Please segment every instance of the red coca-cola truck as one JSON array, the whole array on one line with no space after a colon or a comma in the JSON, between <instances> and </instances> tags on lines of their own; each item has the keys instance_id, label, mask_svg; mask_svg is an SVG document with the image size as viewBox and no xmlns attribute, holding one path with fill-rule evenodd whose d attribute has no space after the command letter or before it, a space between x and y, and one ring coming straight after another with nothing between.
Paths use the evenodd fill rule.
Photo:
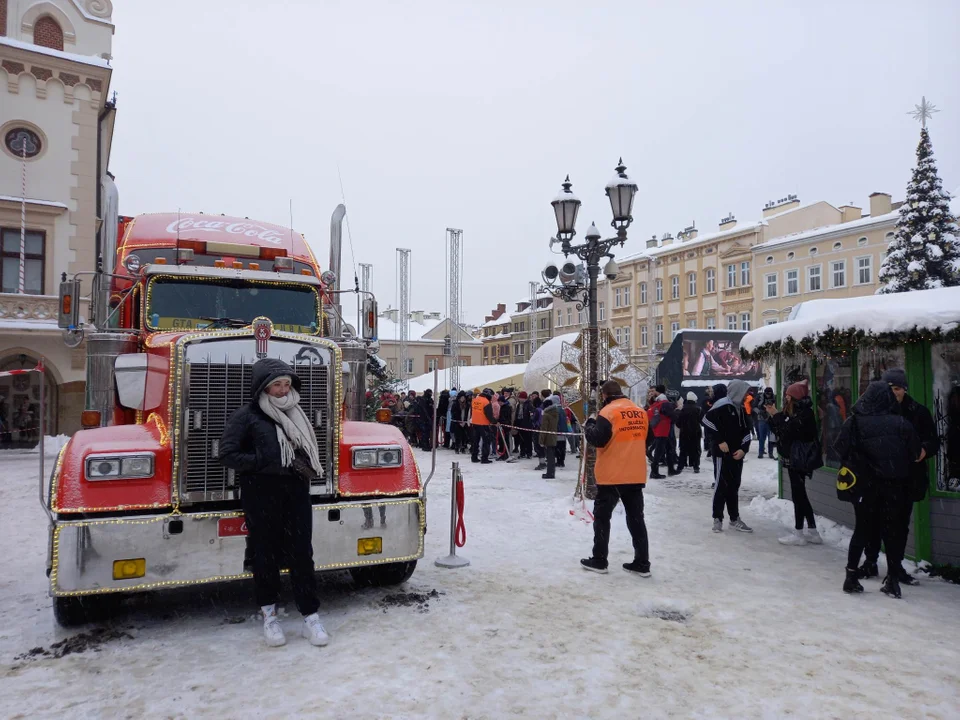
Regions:
<instances>
[{"instance_id":1,"label":"red coca-cola truck","mask_svg":"<svg viewBox=\"0 0 960 720\"><path fill-rule=\"evenodd\" d=\"M294 367L302 382L301 404L314 425L325 473L311 485L314 553L317 571L347 569L360 583L390 585L409 579L424 551L425 492L412 451L397 427L363 420L367 354L376 351L376 306L372 296L363 296L358 329L345 322L339 298L340 229L345 210L339 205L331 220L331 267L323 273L303 237L290 229L242 218L166 212L119 219L116 240L101 249L106 267L61 281L59 322L69 345L85 342L87 353L87 398L81 429L62 447L43 493L50 519L48 572L56 619L64 625L80 621L103 597L241 580L251 576L245 567L245 528L236 476L218 462L219 441L228 417L249 399L251 366L261 357L279 358ZM91 322L79 318L82 291L91 285Z\"/></svg>"}]
</instances>

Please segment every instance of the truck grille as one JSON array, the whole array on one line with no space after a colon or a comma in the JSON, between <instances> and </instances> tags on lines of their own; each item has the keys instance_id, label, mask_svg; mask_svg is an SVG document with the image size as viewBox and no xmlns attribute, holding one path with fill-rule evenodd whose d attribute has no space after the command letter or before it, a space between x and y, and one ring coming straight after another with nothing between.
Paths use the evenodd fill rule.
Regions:
<instances>
[{"instance_id":1,"label":"truck grille","mask_svg":"<svg viewBox=\"0 0 960 720\"><path fill-rule=\"evenodd\" d=\"M190 362L187 367L184 399L181 497L186 502L229 500L239 497L234 471L225 469L218 461L219 443L226 423L232 413L249 401L252 362L226 363L211 362L209 356L206 362ZM325 469L325 476L311 487L311 494L331 494L333 486L333 469L330 451L332 436L330 424L331 410L331 387L329 366L320 364L296 364L296 372L301 380L301 406L313 425L318 442L320 459Z\"/></svg>"}]
</instances>

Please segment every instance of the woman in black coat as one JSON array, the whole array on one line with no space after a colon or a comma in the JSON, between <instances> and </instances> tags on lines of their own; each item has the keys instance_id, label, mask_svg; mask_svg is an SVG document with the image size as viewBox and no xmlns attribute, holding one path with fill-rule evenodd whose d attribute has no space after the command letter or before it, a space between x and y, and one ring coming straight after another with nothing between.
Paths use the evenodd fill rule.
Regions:
<instances>
[{"instance_id":1,"label":"woman in black coat","mask_svg":"<svg viewBox=\"0 0 960 720\"><path fill-rule=\"evenodd\" d=\"M437 403L437 427L441 437L443 438L442 445L445 448L450 448L450 434L446 432L446 423L450 400L450 391L445 389L441 391Z\"/></svg>"},{"instance_id":2,"label":"woman in black coat","mask_svg":"<svg viewBox=\"0 0 960 720\"><path fill-rule=\"evenodd\" d=\"M253 365L251 384L251 400L229 418L220 441L219 458L223 465L236 471L241 491L241 500L253 554L253 571L256 597L263 614L265 641L270 646L284 645L286 640L275 609L279 599L281 558L290 557L289 567L296 605L304 617L301 634L317 647L330 641L317 614L319 608L312 548L312 505L309 492L310 479L324 475L313 426L299 405L300 379L286 363L276 359L263 359Z\"/></svg>"},{"instance_id":3,"label":"woman in black coat","mask_svg":"<svg viewBox=\"0 0 960 720\"><path fill-rule=\"evenodd\" d=\"M467 424L469 420L471 407L467 399L467 393L464 391L459 391L450 411L451 417L451 431L453 435L453 449L457 454L461 454L467 450Z\"/></svg>"},{"instance_id":4,"label":"woman in black coat","mask_svg":"<svg viewBox=\"0 0 960 720\"><path fill-rule=\"evenodd\" d=\"M795 515L795 530L793 534L778 539L781 544L789 545L822 544L823 540L816 528L815 517L806 489L806 482L812 475L790 465L791 448L797 443L811 443L817 440L818 434L813 405L806 381L790 384L785 393L785 404L782 411L777 411L772 397L767 395L764 410L769 418L769 424L779 443L780 460L788 472ZM804 520L808 526L804 534Z\"/></svg>"}]
</instances>

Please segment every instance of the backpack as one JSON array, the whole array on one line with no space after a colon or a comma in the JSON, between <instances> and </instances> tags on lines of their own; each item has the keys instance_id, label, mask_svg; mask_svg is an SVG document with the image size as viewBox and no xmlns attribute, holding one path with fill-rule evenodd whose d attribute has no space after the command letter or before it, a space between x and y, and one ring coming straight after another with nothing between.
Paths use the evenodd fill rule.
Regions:
<instances>
[{"instance_id":1,"label":"backpack","mask_svg":"<svg viewBox=\"0 0 960 720\"><path fill-rule=\"evenodd\" d=\"M860 457L856 444L858 437L858 430L856 422L856 416L852 416L851 425L851 435L850 446L841 461L841 466L837 474L836 487L838 500L854 503L859 502L869 490L870 480L869 469Z\"/></svg>"}]
</instances>

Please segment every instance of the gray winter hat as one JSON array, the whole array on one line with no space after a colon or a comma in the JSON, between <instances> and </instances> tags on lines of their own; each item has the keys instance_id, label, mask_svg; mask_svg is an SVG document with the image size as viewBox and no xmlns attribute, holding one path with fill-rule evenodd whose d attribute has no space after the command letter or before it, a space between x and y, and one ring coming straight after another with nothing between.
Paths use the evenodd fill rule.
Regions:
<instances>
[{"instance_id":1,"label":"gray winter hat","mask_svg":"<svg viewBox=\"0 0 960 720\"><path fill-rule=\"evenodd\" d=\"M881 380L891 386L896 387L901 387L907 391L908 387L907 377L905 371L901 368L892 368L883 373Z\"/></svg>"}]
</instances>

